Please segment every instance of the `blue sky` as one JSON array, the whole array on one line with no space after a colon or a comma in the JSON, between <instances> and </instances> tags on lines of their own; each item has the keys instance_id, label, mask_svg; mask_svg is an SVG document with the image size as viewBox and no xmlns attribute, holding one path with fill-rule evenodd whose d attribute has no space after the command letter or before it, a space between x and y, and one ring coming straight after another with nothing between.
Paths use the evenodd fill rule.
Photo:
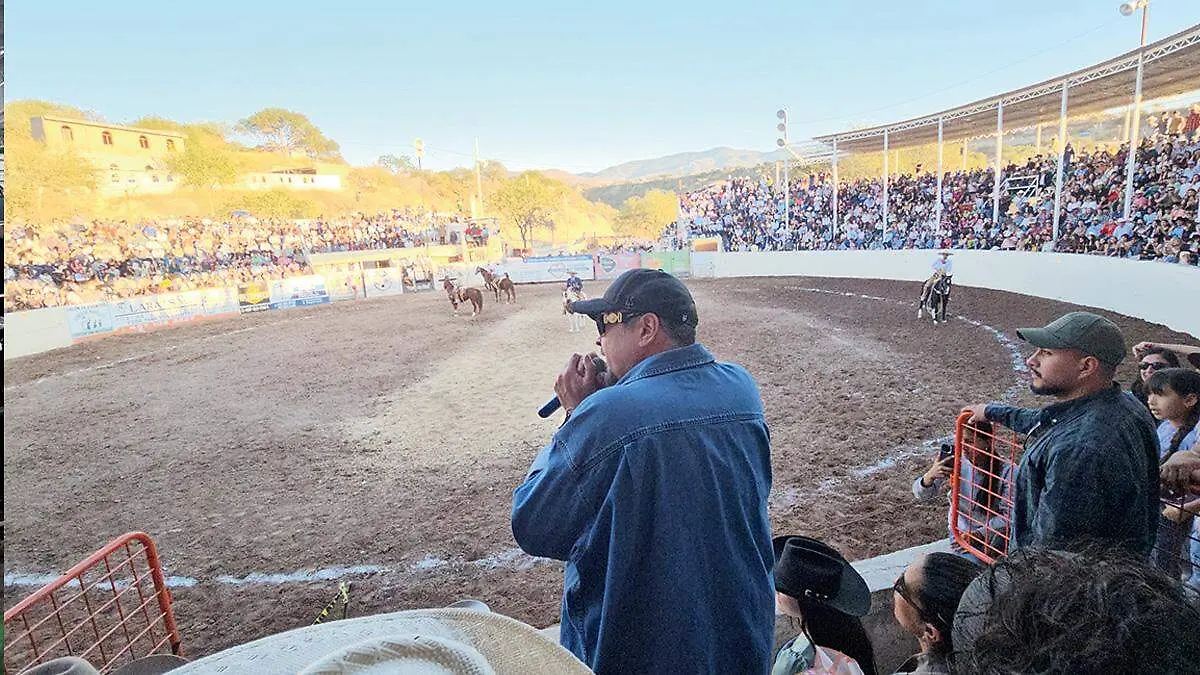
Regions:
<instances>
[{"instance_id":1,"label":"blue sky","mask_svg":"<svg viewBox=\"0 0 1200 675\"><path fill-rule=\"evenodd\" d=\"M306 113L357 164L371 163L380 153L410 154L416 136L427 144L426 167L440 169L469 164L473 139L479 138L481 154L515 169L556 167L577 173L631 160L719 146L773 150L776 108L789 108L794 141L863 124L894 121L952 106L1083 67L1136 47L1140 21L1117 13L1118 0L1053 0L1037 3L994 0L721 2L455 2L421 3L350 0L304 3L293 0L211 0L203 4L113 0L8 0L6 18L6 99L42 98L90 109L117 123L150 114L186 121L234 121L264 107L280 106ZM1153 41L1200 22L1199 0L1152 0L1148 39Z\"/></svg>"}]
</instances>

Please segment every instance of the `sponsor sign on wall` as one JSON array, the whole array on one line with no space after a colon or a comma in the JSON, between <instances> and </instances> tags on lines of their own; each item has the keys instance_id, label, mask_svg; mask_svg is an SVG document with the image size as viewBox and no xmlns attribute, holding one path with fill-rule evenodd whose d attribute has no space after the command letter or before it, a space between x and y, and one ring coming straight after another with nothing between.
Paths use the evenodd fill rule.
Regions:
<instances>
[{"instance_id":1,"label":"sponsor sign on wall","mask_svg":"<svg viewBox=\"0 0 1200 675\"><path fill-rule=\"evenodd\" d=\"M613 279L624 272L641 267L641 256L638 252L631 253L600 254L595 257L594 268L594 279Z\"/></svg>"},{"instance_id":2,"label":"sponsor sign on wall","mask_svg":"<svg viewBox=\"0 0 1200 675\"><path fill-rule=\"evenodd\" d=\"M646 268L662 270L678 277L686 277L691 275L690 252L685 250L679 251L657 251L645 252L641 254L641 266Z\"/></svg>"},{"instance_id":3,"label":"sponsor sign on wall","mask_svg":"<svg viewBox=\"0 0 1200 675\"><path fill-rule=\"evenodd\" d=\"M238 301L240 312L244 314L248 313L264 311L271 309L270 298L270 290L266 281L254 281L238 286Z\"/></svg>"},{"instance_id":4,"label":"sponsor sign on wall","mask_svg":"<svg viewBox=\"0 0 1200 675\"><path fill-rule=\"evenodd\" d=\"M71 338L74 339L114 331L114 324L111 309L108 303L99 303L91 305L67 307L68 328Z\"/></svg>"},{"instance_id":5,"label":"sponsor sign on wall","mask_svg":"<svg viewBox=\"0 0 1200 675\"><path fill-rule=\"evenodd\" d=\"M583 280L594 280L594 262L590 255L585 256L534 257L518 260L509 258L501 267L503 272L508 272L514 283L528 283L565 281L569 271L573 271Z\"/></svg>"},{"instance_id":6,"label":"sponsor sign on wall","mask_svg":"<svg viewBox=\"0 0 1200 675\"><path fill-rule=\"evenodd\" d=\"M384 267L382 268L368 268L363 270L363 276L365 280L366 297L376 297L399 294L403 293L402 276L402 269L398 267Z\"/></svg>"},{"instance_id":7,"label":"sponsor sign on wall","mask_svg":"<svg viewBox=\"0 0 1200 675\"><path fill-rule=\"evenodd\" d=\"M324 277L317 275L307 275L274 280L270 280L270 301L271 309L281 309L302 306L325 304L331 302L331 298L327 291Z\"/></svg>"}]
</instances>

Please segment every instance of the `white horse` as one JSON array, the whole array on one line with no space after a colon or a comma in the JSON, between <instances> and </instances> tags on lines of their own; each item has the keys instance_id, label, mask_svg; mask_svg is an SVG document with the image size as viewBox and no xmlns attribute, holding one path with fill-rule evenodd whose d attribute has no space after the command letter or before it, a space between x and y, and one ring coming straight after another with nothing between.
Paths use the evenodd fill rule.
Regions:
<instances>
[{"instance_id":1,"label":"white horse","mask_svg":"<svg viewBox=\"0 0 1200 675\"><path fill-rule=\"evenodd\" d=\"M563 314L567 316L568 320L568 332L581 332L584 317L580 314L575 313L571 311L573 303L587 299L586 295L583 291L563 290Z\"/></svg>"}]
</instances>

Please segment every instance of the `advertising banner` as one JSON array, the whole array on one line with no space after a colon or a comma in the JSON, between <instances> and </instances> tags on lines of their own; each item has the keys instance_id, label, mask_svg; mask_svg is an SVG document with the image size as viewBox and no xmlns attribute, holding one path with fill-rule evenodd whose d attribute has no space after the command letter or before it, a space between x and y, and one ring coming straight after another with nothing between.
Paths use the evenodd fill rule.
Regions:
<instances>
[{"instance_id":1,"label":"advertising banner","mask_svg":"<svg viewBox=\"0 0 1200 675\"><path fill-rule=\"evenodd\" d=\"M319 275L325 278L328 293L332 301L352 300L364 297L363 280L363 273L356 264L331 266L327 269L318 270Z\"/></svg>"},{"instance_id":2,"label":"advertising banner","mask_svg":"<svg viewBox=\"0 0 1200 675\"><path fill-rule=\"evenodd\" d=\"M167 325L180 322L189 321L206 316L203 291L189 291L181 293L169 293L124 299L110 303L114 330L136 330L151 326Z\"/></svg>"},{"instance_id":3,"label":"advertising banner","mask_svg":"<svg viewBox=\"0 0 1200 675\"><path fill-rule=\"evenodd\" d=\"M641 256L638 252L631 253L603 254L595 255L594 274L594 279L613 279L624 272L641 266Z\"/></svg>"},{"instance_id":4,"label":"advertising banner","mask_svg":"<svg viewBox=\"0 0 1200 675\"><path fill-rule=\"evenodd\" d=\"M681 251L657 251L645 252L641 254L641 266L646 268L662 270L678 277L687 277L691 275L690 251L683 250Z\"/></svg>"},{"instance_id":5,"label":"advertising banner","mask_svg":"<svg viewBox=\"0 0 1200 675\"><path fill-rule=\"evenodd\" d=\"M331 303L331 298L327 291L324 277L317 275L307 275L274 280L270 281L270 303L271 309L281 309Z\"/></svg>"},{"instance_id":6,"label":"advertising banner","mask_svg":"<svg viewBox=\"0 0 1200 675\"><path fill-rule=\"evenodd\" d=\"M239 313L238 289L231 287L223 287L221 288L211 288L187 292L201 295L206 315L211 317Z\"/></svg>"},{"instance_id":7,"label":"advertising banner","mask_svg":"<svg viewBox=\"0 0 1200 675\"><path fill-rule=\"evenodd\" d=\"M110 332L115 329L111 308L108 303L98 303L93 305L73 306L67 308L68 329L71 338L75 339L98 334Z\"/></svg>"},{"instance_id":8,"label":"advertising banner","mask_svg":"<svg viewBox=\"0 0 1200 675\"><path fill-rule=\"evenodd\" d=\"M536 257L521 259L507 259L501 267L502 272L508 272L514 283L530 283L564 281L568 276L568 271L573 271L583 280L593 280L595 272L593 258L589 255L584 256Z\"/></svg>"},{"instance_id":9,"label":"advertising banner","mask_svg":"<svg viewBox=\"0 0 1200 675\"><path fill-rule=\"evenodd\" d=\"M240 311L242 314L271 310L269 285L265 280L246 283L238 286L238 302Z\"/></svg>"},{"instance_id":10,"label":"advertising banner","mask_svg":"<svg viewBox=\"0 0 1200 675\"><path fill-rule=\"evenodd\" d=\"M365 290L367 298L401 294L403 290L403 276L402 269L398 267L385 267L381 268L368 268L363 270L363 276L365 280Z\"/></svg>"}]
</instances>

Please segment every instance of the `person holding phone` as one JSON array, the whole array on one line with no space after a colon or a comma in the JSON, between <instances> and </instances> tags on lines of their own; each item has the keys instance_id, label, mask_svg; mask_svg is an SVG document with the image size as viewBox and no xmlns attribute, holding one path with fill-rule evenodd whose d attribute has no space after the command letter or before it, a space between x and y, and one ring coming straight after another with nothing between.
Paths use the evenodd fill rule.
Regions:
<instances>
[{"instance_id":1,"label":"person holding phone","mask_svg":"<svg viewBox=\"0 0 1200 675\"><path fill-rule=\"evenodd\" d=\"M964 428L962 461L958 463L959 487L959 513L957 524L959 531L964 533L976 548L984 551L1002 553L1006 548L1010 515L1007 498L1012 482L1014 465L994 452L991 423L979 422ZM944 493L949 505L951 498L949 483L955 466L954 447L943 443L939 456L926 472L914 480L912 487L913 494L918 500L929 501ZM951 535L951 548L953 552L976 562L982 562L977 556L965 549ZM948 507L948 532L955 523Z\"/></svg>"}]
</instances>

